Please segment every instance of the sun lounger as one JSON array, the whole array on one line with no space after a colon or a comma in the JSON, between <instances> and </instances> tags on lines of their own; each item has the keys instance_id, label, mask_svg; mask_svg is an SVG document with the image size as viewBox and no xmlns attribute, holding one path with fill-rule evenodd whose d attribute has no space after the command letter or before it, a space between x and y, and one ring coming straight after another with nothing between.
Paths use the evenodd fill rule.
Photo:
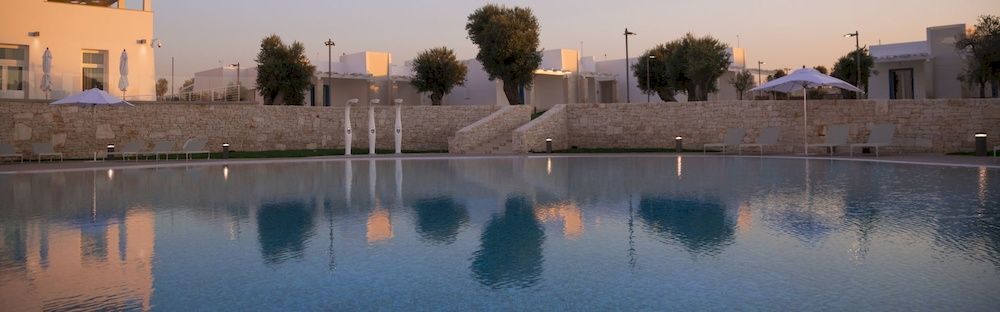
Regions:
<instances>
[{"instance_id":1,"label":"sun lounger","mask_svg":"<svg viewBox=\"0 0 1000 312\"><path fill-rule=\"evenodd\" d=\"M895 125L891 124L878 124L873 126L867 143L858 143L850 145L850 154L853 158L853 151L855 147L874 147L876 156L877 158L879 155L879 147L884 147L892 144L895 129Z\"/></svg>"},{"instance_id":2,"label":"sun lounger","mask_svg":"<svg viewBox=\"0 0 1000 312\"><path fill-rule=\"evenodd\" d=\"M169 161L169 154L174 153L173 148L175 141L160 141L154 143L153 149L145 155L153 155L158 162L159 158L159 155L164 155Z\"/></svg>"},{"instance_id":3,"label":"sun lounger","mask_svg":"<svg viewBox=\"0 0 1000 312\"><path fill-rule=\"evenodd\" d=\"M826 138L824 143L807 144L807 147L827 147L831 156L832 156L834 151L834 147L841 146L848 146L847 140L848 140L849 129L848 125L833 125L828 127Z\"/></svg>"},{"instance_id":4,"label":"sun lounger","mask_svg":"<svg viewBox=\"0 0 1000 312\"><path fill-rule=\"evenodd\" d=\"M23 155L16 152L15 148L11 144L0 143L0 160L8 158L18 158L20 162L23 162Z\"/></svg>"},{"instance_id":5,"label":"sun lounger","mask_svg":"<svg viewBox=\"0 0 1000 312\"><path fill-rule=\"evenodd\" d=\"M118 151L112 152L107 154L108 157L112 158L115 156L121 156L125 161L131 155L137 160L140 151L144 144L144 143L136 141L127 143L121 147Z\"/></svg>"},{"instance_id":6,"label":"sun lounger","mask_svg":"<svg viewBox=\"0 0 1000 312\"><path fill-rule=\"evenodd\" d=\"M707 148L712 147L721 147L724 155L726 147L733 146L737 146L742 143L744 137L746 132L744 128L728 128L724 138L724 142L720 143L711 143L703 145L703 153L707 152Z\"/></svg>"},{"instance_id":7,"label":"sun lounger","mask_svg":"<svg viewBox=\"0 0 1000 312\"><path fill-rule=\"evenodd\" d=\"M207 143L207 139L199 138L195 139L190 139L185 142L182 148L181 153L185 154L186 159L191 159L192 154L207 154L210 160L210 152L204 148Z\"/></svg>"},{"instance_id":8,"label":"sun lounger","mask_svg":"<svg viewBox=\"0 0 1000 312\"><path fill-rule=\"evenodd\" d=\"M38 157L38 161L40 162L43 156L50 156L50 160L54 160L55 157L58 156L62 162L63 158L63 153L55 152L52 143L32 143L32 153Z\"/></svg>"},{"instance_id":9,"label":"sun lounger","mask_svg":"<svg viewBox=\"0 0 1000 312\"><path fill-rule=\"evenodd\" d=\"M778 140L780 132L779 128L773 127L769 127L762 130L756 142L757 143L751 143L739 144L738 149L740 155L743 147L758 147L761 155L765 146L770 146L777 145Z\"/></svg>"}]
</instances>

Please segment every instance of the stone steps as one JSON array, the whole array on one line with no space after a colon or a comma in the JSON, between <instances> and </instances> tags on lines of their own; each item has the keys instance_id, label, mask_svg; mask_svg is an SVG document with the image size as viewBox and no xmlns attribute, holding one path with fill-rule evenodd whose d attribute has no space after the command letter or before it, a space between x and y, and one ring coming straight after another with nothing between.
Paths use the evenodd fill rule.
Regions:
<instances>
[{"instance_id":1,"label":"stone steps","mask_svg":"<svg viewBox=\"0 0 1000 312\"><path fill-rule=\"evenodd\" d=\"M469 151L468 154L513 154L513 147L512 149L513 141L510 134L503 134L489 140L485 143Z\"/></svg>"}]
</instances>

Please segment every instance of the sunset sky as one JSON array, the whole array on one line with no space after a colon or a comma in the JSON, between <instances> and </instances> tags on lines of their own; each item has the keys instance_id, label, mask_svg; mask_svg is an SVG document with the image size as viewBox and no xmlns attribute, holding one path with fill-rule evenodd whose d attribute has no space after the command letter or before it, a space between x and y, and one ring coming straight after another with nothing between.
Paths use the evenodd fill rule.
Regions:
<instances>
[{"instance_id":1,"label":"sunset sky","mask_svg":"<svg viewBox=\"0 0 1000 312\"><path fill-rule=\"evenodd\" d=\"M704 1L627 0L617 1L491 1L495 3L531 7L541 23L541 47L545 49L564 48L579 49L582 41L584 56L594 55L599 60L621 58L625 55L622 32L626 26L639 35L630 39L630 52L633 56L654 45L675 39L687 32L714 36L732 46L739 45L747 50L748 65L763 59L772 68L794 68L819 65L832 66L837 57L853 50L854 39L842 37L847 32L860 31L862 45L925 40L925 27L963 23L973 25L980 14L1000 15L1000 0L841 0L838 5L819 5L817 1L786 0ZM325 61L328 53L323 43L329 37L335 41L334 56L367 50L392 52L395 64L411 59L418 51L437 46L446 46L455 50L460 59L474 58L477 49L466 37L464 26L468 15L487 1L447 0L324 1L319 0L255 1L223 0L162 0L154 2L156 35L165 45L157 53L157 77L170 77L170 57L176 58L176 79L189 78L194 72L238 61L246 67L253 66L260 39L271 33L279 34L286 42L301 41L306 45L308 56L315 61Z\"/></svg>"}]
</instances>

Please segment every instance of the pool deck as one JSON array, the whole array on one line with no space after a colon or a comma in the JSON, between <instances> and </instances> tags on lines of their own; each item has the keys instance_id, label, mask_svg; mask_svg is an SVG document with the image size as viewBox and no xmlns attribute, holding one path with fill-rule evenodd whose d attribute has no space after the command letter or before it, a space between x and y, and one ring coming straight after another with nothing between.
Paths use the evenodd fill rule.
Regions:
<instances>
[{"instance_id":1,"label":"pool deck","mask_svg":"<svg viewBox=\"0 0 1000 312\"><path fill-rule=\"evenodd\" d=\"M744 155L724 155L716 153L703 154L699 153L590 153L557 153L553 154L482 155L426 154L393 154L283 158L184 160L155 161L151 160L127 161L118 160L110 161L85 161L81 160L67 161L26 161L22 163L6 161L0 165L0 174L36 173L66 171L84 171L114 169L181 167L209 165L311 162L353 160L384 159L466 159L489 158L538 158L595 157L681 157L711 157L797 159L851 161L963 167L982 167L1000 170L1000 157L984 157L930 154L894 155L877 157L865 155L853 157L837 155L833 156L817 155L804 156L800 154Z\"/></svg>"}]
</instances>

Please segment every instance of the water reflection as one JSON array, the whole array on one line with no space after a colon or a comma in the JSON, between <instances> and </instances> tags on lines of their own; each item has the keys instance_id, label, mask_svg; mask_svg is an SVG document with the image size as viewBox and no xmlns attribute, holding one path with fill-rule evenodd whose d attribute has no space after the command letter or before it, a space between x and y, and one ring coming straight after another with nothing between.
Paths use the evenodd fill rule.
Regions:
<instances>
[{"instance_id":1,"label":"water reflection","mask_svg":"<svg viewBox=\"0 0 1000 312\"><path fill-rule=\"evenodd\" d=\"M493 216L486 224L480 238L480 249L473 253L471 268L473 275L481 284L491 288L501 288L512 287L519 288L530 287L541 279L543 258L542 244L545 239L545 235L541 225L535 217L532 202L522 196L514 196L508 198L505 203L503 212Z\"/></svg>"},{"instance_id":2,"label":"water reflection","mask_svg":"<svg viewBox=\"0 0 1000 312\"><path fill-rule=\"evenodd\" d=\"M458 233L469 221L468 213L465 206L457 202L451 197L441 196L439 197L419 199L412 205L416 216L416 228L417 232L423 240L435 244L450 244L454 242Z\"/></svg>"},{"instance_id":3,"label":"water reflection","mask_svg":"<svg viewBox=\"0 0 1000 312\"><path fill-rule=\"evenodd\" d=\"M263 203L257 211L258 239L262 256L265 263L273 265L282 263L289 259L302 258L309 241L314 235L314 220L313 211L307 203L300 201L289 201L285 202Z\"/></svg>"},{"instance_id":4,"label":"water reflection","mask_svg":"<svg viewBox=\"0 0 1000 312\"><path fill-rule=\"evenodd\" d=\"M690 252L695 253L716 253L726 246L732 243L734 236L734 220L723 206L715 203L692 200L653 196L644 196L640 199L638 215L643 221L648 231L665 239L678 242Z\"/></svg>"}]
</instances>

